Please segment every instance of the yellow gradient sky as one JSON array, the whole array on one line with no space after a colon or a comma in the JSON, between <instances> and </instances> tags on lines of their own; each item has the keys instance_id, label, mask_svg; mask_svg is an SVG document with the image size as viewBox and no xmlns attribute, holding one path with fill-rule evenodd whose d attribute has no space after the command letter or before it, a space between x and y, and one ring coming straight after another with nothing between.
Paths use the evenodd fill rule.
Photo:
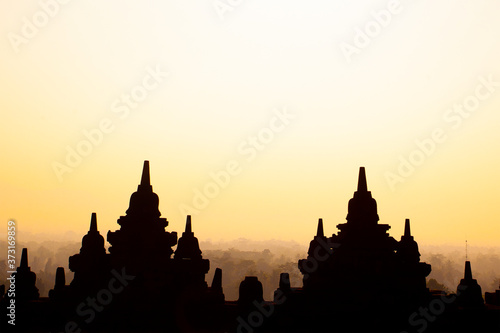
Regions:
<instances>
[{"instance_id":1,"label":"yellow gradient sky","mask_svg":"<svg viewBox=\"0 0 500 333\"><path fill-rule=\"evenodd\" d=\"M1 110L0 221L17 220L19 232L63 234L70 230L81 236L88 230L91 213L97 211L100 234L120 228L116 222L128 207L129 198L139 183L143 160L150 160L153 189L160 196L160 210L170 223L168 230L182 232L187 211L193 215L193 229L199 240L244 238L308 241L313 237L318 217L323 217L327 235L337 231L335 225L345 222L348 201L356 188L358 166L366 166L369 189L378 202L380 222L392 225L390 234L399 240L406 217L411 219L413 235L420 244L451 244L498 245L500 238L500 65L500 1L227 1L68 1L44 0L28 2L0 2L0 106ZM229 169L234 173L223 178L221 171ZM213 180L214 173L222 177L218 186ZM197 191L208 197L204 202Z\"/></svg>"}]
</instances>

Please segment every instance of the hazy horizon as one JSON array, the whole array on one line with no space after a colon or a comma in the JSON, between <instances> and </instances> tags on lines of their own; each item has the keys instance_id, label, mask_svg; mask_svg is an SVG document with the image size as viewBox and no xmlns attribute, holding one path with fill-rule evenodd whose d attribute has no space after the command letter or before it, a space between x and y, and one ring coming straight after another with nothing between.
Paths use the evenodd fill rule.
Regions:
<instances>
[{"instance_id":1,"label":"hazy horizon","mask_svg":"<svg viewBox=\"0 0 500 333\"><path fill-rule=\"evenodd\" d=\"M302 287L302 276L298 269L298 259L307 257L308 244L301 244L291 241L267 240L254 241L241 238L231 241L221 241L217 242L200 240L200 247L203 257L210 260L210 269L206 276L207 283L211 284L215 268L222 268L224 292L227 300L234 300L238 298L238 288L241 281L248 275L256 275L263 284L265 299L272 299L272 294L278 285L280 272L288 272L293 287ZM68 267L68 257L79 252L81 245L81 239L77 241L65 241L54 239L48 239L43 241L29 240L22 241L18 244L19 248L28 246L29 266L37 275L37 284L42 296L47 296L48 290L53 288L56 268L60 266L65 268L67 281L72 281L73 274ZM432 272L427 278L427 282L432 279L445 286L448 292L454 292L464 273L465 247L451 246L420 246L421 260L432 265ZM483 293L497 290L500 283L500 247L469 246L467 259L471 261L473 276L481 285ZM6 277L5 271L0 271L0 285ZM6 247L6 243L0 240L0 251ZM5 260L0 260L0 268L5 264Z\"/></svg>"},{"instance_id":2,"label":"hazy horizon","mask_svg":"<svg viewBox=\"0 0 500 333\"><path fill-rule=\"evenodd\" d=\"M315 230L310 232L310 239L302 242L295 240L282 239L274 237L270 237L265 239L254 239L245 237L241 237L230 239L226 238L212 239L213 238L204 239L200 239L194 229L193 231L199 240L200 244L209 245L209 249L213 249L216 247L223 250L227 249L237 242L251 244L257 249L263 249L256 244L268 244L275 241L282 245L284 244L295 245L303 247L307 247L315 234ZM44 242L48 241L57 242L81 242L83 236L87 234L88 228L83 233L79 234L73 230L68 230L64 232L54 233L35 233L22 231L18 233L18 238L22 243L35 242ZM458 250L462 251L465 258L466 246L465 239L462 244L444 243L428 243L420 241L416 239L420 249L444 250L444 252L449 252ZM500 245L484 245L473 244L468 240L467 247L469 252L471 251L479 253L491 250L500 250ZM177 232L179 237L185 229L172 230L168 225L165 231L172 232ZM115 229L105 230L99 229L100 234L106 239L107 232L119 229L118 227ZM393 235L389 229L389 235L398 241L402 235ZM240 250L251 250L246 245ZM110 245L105 239L106 251ZM325 236L331 237L331 233ZM335 233L339 232L336 229Z\"/></svg>"}]
</instances>

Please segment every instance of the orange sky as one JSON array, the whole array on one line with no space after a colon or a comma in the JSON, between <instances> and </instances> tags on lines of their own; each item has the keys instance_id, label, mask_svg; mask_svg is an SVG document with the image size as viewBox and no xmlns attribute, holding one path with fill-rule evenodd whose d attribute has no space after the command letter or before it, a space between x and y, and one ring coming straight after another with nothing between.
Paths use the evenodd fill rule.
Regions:
<instances>
[{"instance_id":1,"label":"orange sky","mask_svg":"<svg viewBox=\"0 0 500 333\"><path fill-rule=\"evenodd\" d=\"M118 228L116 221L128 209L128 200L139 183L143 160L150 160L153 189L160 197L160 210L170 223L168 231L183 231L186 212L193 215L193 229L199 239L279 239L306 242L313 236L318 218L323 218L327 235L336 232L336 225L345 221L348 202L356 188L358 167L366 166L369 189L378 203L380 222L392 225L390 234L399 240L406 217L411 219L414 238L421 244L455 244L497 245L500 239L499 158L500 84L499 2L410 1L319 1L314 4L304 1L250 1L227 7L214 0L202 3L153 1L147 6L135 1L94 1L61 3L54 0L49 7L36 3L1 2L0 7L1 25L0 99L2 136L0 174L0 220L16 219L19 232L61 234L72 231L81 236L87 232L91 213L96 211L101 235Z\"/></svg>"}]
</instances>

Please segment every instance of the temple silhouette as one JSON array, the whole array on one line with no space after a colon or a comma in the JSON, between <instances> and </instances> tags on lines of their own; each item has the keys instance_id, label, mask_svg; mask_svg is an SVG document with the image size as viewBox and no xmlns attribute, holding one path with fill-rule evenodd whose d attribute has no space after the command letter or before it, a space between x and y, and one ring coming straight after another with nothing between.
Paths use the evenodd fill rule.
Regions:
<instances>
[{"instance_id":1,"label":"temple silhouette","mask_svg":"<svg viewBox=\"0 0 500 333\"><path fill-rule=\"evenodd\" d=\"M377 203L368 189L364 166L359 171L357 189L348 204L347 223L337 224L338 232L326 237L322 218L318 220L315 235L311 241L305 258L298 261L298 267L303 276L303 286L291 286L288 272L281 272L273 300L264 300L262 284L256 276L246 276L239 286L239 299L232 301L226 300L222 288L223 271L217 267L210 285L204 279L210 268L210 261L203 257L190 215L186 217L185 229L179 239L176 232L167 232L168 222L159 211L159 199L151 184L149 162L145 160L138 190L132 194L126 214L117 220L120 229L106 233L110 246L107 253L104 238L99 231L96 213L92 213L88 233L83 236L80 252L69 258L69 268L74 274L73 280L67 285L64 267L57 268L54 286L47 297L40 297L36 284L36 274L28 267L28 249L23 249L20 265L12 275L16 282L15 296L9 296L6 286L0 287L0 302L2 318L1 331L42 332L318 332L500 332L500 290L482 295L481 288L473 277L471 263L466 260L464 276L455 293L447 294L443 291L429 290L426 286L426 277L431 273L431 265L420 261L418 245L411 233L410 219L404 220L404 233L399 241L388 235L389 225L379 223ZM15 304L15 327L7 322L13 300Z\"/></svg>"}]
</instances>

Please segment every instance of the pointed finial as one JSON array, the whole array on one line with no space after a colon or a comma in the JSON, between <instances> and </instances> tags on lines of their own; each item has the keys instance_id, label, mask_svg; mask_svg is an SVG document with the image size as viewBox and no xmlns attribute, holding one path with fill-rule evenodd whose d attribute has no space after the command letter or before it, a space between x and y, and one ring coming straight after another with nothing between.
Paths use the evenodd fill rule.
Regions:
<instances>
[{"instance_id":1,"label":"pointed finial","mask_svg":"<svg viewBox=\"0 0 500 333\"><path fill-rule=\"evenodd\" d=\"M410 219L406 219L405 222L404 236L406 237L410 237L411 236L410 225Z\"/></svg>"},{"instance_id":2,"label":"pointed finial","mask_svg":"<svg viewBox=\"0 0 500 333\"><path fill-rule=\"evenodd\" d=\"M279 288L286 291L290 291L291 288L290 281L289 273L280 273L280 275Z\"/></svg>"},{"instance_id":3,"label":"pointed finial","mask_svg":"<svg viewBox=\"0 0 500 333\"><path fill-rule=\"evenodd\" d=\"M90 226L89 233L96 233L98 232L97 225L97 221L96 214L97 213L93 212L91 218L91 222Z\"/></svg>"},{"instance_id":4,"label":"pointed finial","mask_svg":"<svg viewBox=\"0 0 500 333\"><path fill-rule=\"evenodd\" d=\"M20 266L22 268L28 268L28 252L27 248L23 248L22 253L21 261Z\"/></svg>"},{"instance_id":5,"label":"pointed finial","mask_svg":"<svg viewBox=\"0 0 500 333\"><path fill-rule=\"evenodd\" d=\"M358 183L357 192L367 192L367 183L366 179L365 168L364 167L360 167L358 179Z\"/></svg>"},{"instance_id":6,"label":"pointed finial","mask_svg":"<svg viewBox=\"0 0 500 333\"><path fill-rule=\"evenodd\" d=\"M192 215L187 215L186 225L185 229L185 233L188 234L188 233L190 234L192 233L191 216Z\"/></svg>"},{"instance_id":7,"label":"pointed finial","mask_svg":"<svg viewBox=\"0 0 500 333\"><path fill-rule=\"evenodd\" d=\"M324 237L323 223L322 218L319 218L317 230L317 235L315 236L320 237Z\"/></svg>"},{"instance_id":8,"label":"pointed finial","mask_svg":"<svg viewBox=\"0 0 500 333\"><path fill-rule=\"evenodd\" d=\"M468 258L468 251L467 240L465 240L465 248L466 262Z\"/></svg>"},{"instance_id":9,"label":"pointed finial","mask_svg":"<svg viewBox=\"0 0 500 333\"><path fill-rule=\"evenodd\" d=\"M464 280L472 280L472 274L470 261L466 261L465 263L465 267Z\"/></svg>"},{"instance_id":10,"label":"pointed finial","mask_svg":"<svg viewBox=\"0 0 500 333\"><path fill-rule=\"evenodd\" d=\"M222 291L222 271L220 268L216 268L212 282L211 287L214 290L218 290Z\"/></svg>"},{"instance_id":11,"label":"pointed finial","mask_svg":"<svg viewBox=\"0 0 500 333\"><path fill-rule=\"evenodd\" d=\"M149 161L147 160L144 161L142 176L140 185L145 186L150 186L150 178Z\"/></svg>"},{"instance_id":12,"label":"pointed finial","mask_svg":"<svg viewBox=\"0 0 500 333\"><path fill-rule=\"evenodd\" d=\"M60 288L64 287L66 283L65 280L65 272L64 267L58 267L56 271L56 277L55 284L55 288Z\"/></svg>"}]
</instances>

